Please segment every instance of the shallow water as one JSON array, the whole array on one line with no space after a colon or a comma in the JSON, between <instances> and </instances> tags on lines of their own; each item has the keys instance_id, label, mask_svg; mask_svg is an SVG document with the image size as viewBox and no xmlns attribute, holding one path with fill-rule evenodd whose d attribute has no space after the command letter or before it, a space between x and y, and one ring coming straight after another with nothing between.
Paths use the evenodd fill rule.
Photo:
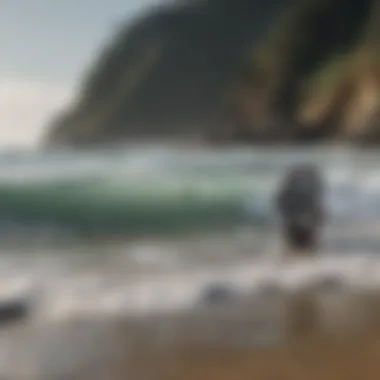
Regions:
<instances>
[{"instance_id":1,"label":"shallow water","mask_svg":"<svg viewBox=\"0 0 380 380\"><path fill-rule=\"evenodd\" d=\"M132 147L118 151L60 152L39 152L0 156L1 179L0 184L0 271L3 283L9 281L34 284L51 292L61 281L82 283L75 276L84 278L84 283L130 281L141 276L221 265L229 265L252 257L275 256L279 248L275 220L271 206L271 199L276 185L288 166L301 161L315 162L321 167L328 182L327 204L330 211L328 235L323 238L322 254L332 251L340 255L363 251L376 255L380 242L376 228L380 215L380 167L369 153L361 153L345 149L310 149L297 151L243 150L196 151L157 147L143 149Z\"/></svg>"}]
</instances>

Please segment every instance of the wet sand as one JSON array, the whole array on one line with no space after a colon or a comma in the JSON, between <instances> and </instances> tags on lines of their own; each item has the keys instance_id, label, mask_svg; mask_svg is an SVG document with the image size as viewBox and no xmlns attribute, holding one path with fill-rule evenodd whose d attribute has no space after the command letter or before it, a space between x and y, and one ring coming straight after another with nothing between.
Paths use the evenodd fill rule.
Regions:
<instances>
[{"instance_id":1,"label":"wet sand","mask_svg":"<svg viewBox=\"0 0 380 380\"><path fill-rule=\"evenodd\" d=\"M292 330L290 335L280 342L262 347L231 345L227 344L184 344L183 342L154 348L147 343L135 346L132 354L126 352L127 362L116 365L113 379L118 380L129 378L137 379L174 380L233 380L237 379L284 380L300 380L319 379L323 380L378 379L380 371L380 295L367 294L359 297L350 295L347 306L352 308L353 315L356 307L361 307L363 313L355 318L348 315L348 319L340 327L340 331L336 326L319 324L311 326L309 299L301 295L293 298L290 305L290 313L296 312L297 316L293 318Z\"/></svg>"},{"instance_id":2,"label":"wet sand","mask_svg":"<svg viewBox=\"0 0 380 380\"><path fill-rule=\"evenodd\" d=\"M214 380L257 379L264 380L300 380L319 379L323 380L378 379L380 370L380 292L359 292L328 288L318 292L319 303L311 302L314 297L312 291L294 293L291 297L275 297L269 292L261 306L243 303L239 312L228 315L228 306L174 316L150 317L128 321L122 318L97 319L79 318L51 325L15 326L8 336L11 346L17 347L3 378L18 380L61 380L65 379L102 380ZM273 340L254 340L265 330L269 332L278 329ZM246 342L240 339L245 336L249 338ZM239 338L233 339L233 330ZM0 338L7 339L5 332Z\"/></svg>"},{"instance_id":3,"label":"wet sand","mask_svg":"<svg viewBox=\"0 0 380 380\"><path fill-rule=\"evenodd\" d=\"M215 277L208 273L206 283L219 284L241 283L240 294L215 303L201 297L205 286L195 272L163 276L162 288L158 290L159 281L154 282L151 275L151 287L138 295L142 297L136 305L143 308L131 315L131 302L135 298L125 297L126 288L115 288L115 297L108 300L129 304L128 315L120 308L121 315L104 312L108 304L100 302L104 296L97 287L87 292L64 283L65 290L77 298L64 300L62 313L44 315L43 311L54 309L50 296L42 303L41 310L24 323L0 328L0 379L19 380L152 380L214 380L251 379L255 378L273 380L346 379L378 379L380 371L380 263L378 258L361 256L352 259L327 257L316 260L277 265L271 262L257 260L241 263L235 268L224 269ZM177 290L182 297L186 296L193 302L181 310L181 302L174 308L146 309L146 302L151 302L151 307L166 304ZM59 301L59 292L52 292L53 296ZM258 275L255 287L250 282Z\"/></svg>"},{"instance_id":4,"label":"wet sand","mask_svg":"<svg viewBox=\"0 0 380 380\"><path fill-rule=\"evenodd\" d=\"M362 379L373 380L378 379L380 369L379 358L379 335L374 336L372 332L349 340L335 340L322 335L312 334L299 339L294 339L281 347L262 350L236 349L228 349L217 347L180 349L165 355L164 359L153 365L157 366L151 378L162 379L201 380L222 379L226 380L241 379L249 380L256 378L263 380L280 379L284 380L329 379L333 380Z\"/></svg>"}]
</instances>

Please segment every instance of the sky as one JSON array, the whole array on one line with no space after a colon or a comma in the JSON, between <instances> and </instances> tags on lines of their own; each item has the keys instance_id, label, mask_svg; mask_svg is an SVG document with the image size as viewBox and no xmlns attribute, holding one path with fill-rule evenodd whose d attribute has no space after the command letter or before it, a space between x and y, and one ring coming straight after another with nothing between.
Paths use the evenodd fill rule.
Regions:
<instances>
[{"instance_id":1,"label":"sky","mask_svg":"<svg viewBox=\"0 0 380 380\"><path fill-rule=\"evenodd\" d=\"M37 144L50 118L58 111L66 106L75 97L75 87L80 83L83 73L91 64L99 51L115 32L115 27L122 22L128 21L148 7L157 4L161 0L0 0L0 148L32 148Z\"/></svg>"}]
</instances>

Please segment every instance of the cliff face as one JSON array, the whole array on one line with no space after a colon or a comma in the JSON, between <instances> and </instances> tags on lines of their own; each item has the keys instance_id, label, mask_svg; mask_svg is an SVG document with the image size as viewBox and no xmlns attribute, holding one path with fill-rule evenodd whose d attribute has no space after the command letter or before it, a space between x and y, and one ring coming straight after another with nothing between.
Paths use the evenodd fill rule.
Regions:
<instances>
[{"instance_id":1,"label":"cliff face","mask_svg":"<svg viewBox=\"0 0 380 380\"><path fill-rule=\"evenodd\" d=\"M82 91L75 105L54 121L45 140L48 145L62 145L81 146L147 137L151 139L178 136L199 137L211 141L217 140L254 142L261 141L311 141L336 138L372 139L376 135L380 86L380 67L377 60L380 32L380 8L378 0L242 0L179 0L171 4L154 9L121 30L95 63L82 83Z\"/></svg>"},{"instance_id":2,"label":"cliff face","mask_svg":"<svg viewBox=\"0 0 380 380\"><path fill-rule=\"evenodd\" d=\"M366 140L369 136L374 137L376 130L377 106L380 92L379 81L380 67L377 61L378 37L379 5L377 0L352 1L338 0L299 0L292 3L277 21L260 49L254 53L249 63L247 72L236 85L228 105L235 121L236 119L234 134L252 140L316 141L338 139Z\"/></svg>"},{"instance_id":3,"label":"cliff face","mask_svg":"<svg viewBox=\"0 0 380 380\"><path fill-rule=\"evenodd\" d=\"M47 139L47 144L58 144L83 145L116 140L120 138L161 137L176 135L197 135L218 118L221 106L221 99L234 79L252 46L253 42L265 37L268 23L289 0L256 1L248 0L176 1L170 5L151 9L148 13L120 31L94 64L89 73L82 83L83 90L75 107L57 118L51 127Z\"/></svg>"}]
</instances>

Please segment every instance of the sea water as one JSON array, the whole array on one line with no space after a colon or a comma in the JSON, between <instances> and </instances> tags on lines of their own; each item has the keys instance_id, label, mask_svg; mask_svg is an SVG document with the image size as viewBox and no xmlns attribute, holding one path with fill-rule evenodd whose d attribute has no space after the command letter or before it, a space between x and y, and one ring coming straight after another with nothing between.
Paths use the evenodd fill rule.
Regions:
<instances>
[{"instance_id":1,"label":"sea water","mask_svg":"<svg viewBox=\"0 0 380 380\"><path fill-rule=\"evenodd\" d=\"M260 281L280 281L283 288L312 277L311 273L337 271L352 281L375 285L379 281L378 256L380 245L380 169L376 154L336 148L293 150L247 149L197 150L156 147L127 147L111 151L48 151L8 153L0 155L0 274L2 299L26 296L32 303L32 328L5 328L0 331L0 358L7 369L23 358L27 372L40 361L65 366L64 353L77 357L93 349L77 346L78 334L67 332L56 339L56 326L71 318L109 318L120 315L134 319L153 315L156 321L167 320L176 313L194 310L199 306L202 290L209 283L221 282L233 284L241 296L260 287ZM327 183L326 206L328 210L328 227L323 235L320 262L286 271L279 271L269 259L279 250L276 221L272 200L279 182L289 167L300 162L314 163L320 167ZM43 356L54 351L57 357L47 359Z\"/></svg>"}]
</instances>

